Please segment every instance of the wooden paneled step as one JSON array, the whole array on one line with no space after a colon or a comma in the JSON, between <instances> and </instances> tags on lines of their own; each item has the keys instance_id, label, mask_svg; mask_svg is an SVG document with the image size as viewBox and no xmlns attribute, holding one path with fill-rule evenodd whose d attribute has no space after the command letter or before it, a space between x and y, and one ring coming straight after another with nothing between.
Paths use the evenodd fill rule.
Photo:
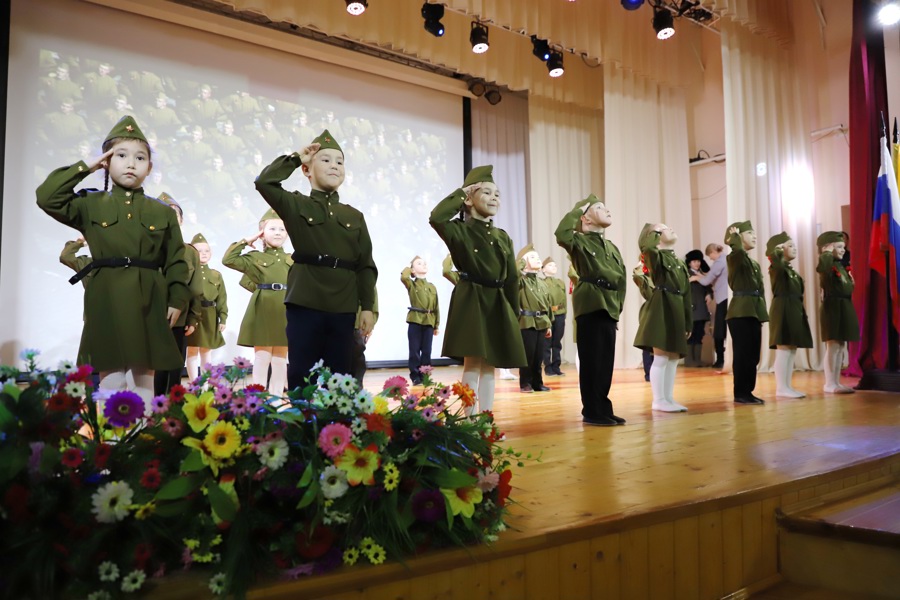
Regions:
<instances>
[{"instance_id":1,"label":"wooden paneled step","mask_svg":"<svg viewBox=\"0 0 900 600\"><path fill-rule=\"evenodd\" d=\"M842 591L829 590L825 588L801 585L789 582L784 582L762 592L757 593L750 596L753 600L874 600L880 597L865 594L853 593Z\"/></svg>"}]
</instances>

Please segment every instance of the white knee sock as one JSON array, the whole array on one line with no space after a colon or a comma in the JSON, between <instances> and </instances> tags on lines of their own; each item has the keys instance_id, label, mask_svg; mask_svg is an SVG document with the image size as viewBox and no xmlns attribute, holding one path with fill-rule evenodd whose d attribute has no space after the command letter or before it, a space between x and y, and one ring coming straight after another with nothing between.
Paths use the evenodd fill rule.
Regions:
<instances>
[{"instance_id":1,"label":"white knee sock","mask_svg":"<svg viewBox=\"0 0 900 600\"><path fill-rule=\"evenodd\" d=\"M791 397L787 377L787 373L790 351L783 349L775 349L775 355L774 372L776 383L776 395L783 397Z\"/></svg>"},{"instance_id":2,"label":"white knee sock","mask_svg":"<svg viewBox=\"0 0 900 600\"><path fill-rule=\"evenodd\" d=\"M267 387L269 365L270 365L272 358L272 353L269 351L260 349L255 351L254 355L253 374L253 383Z\"/></svg>"},{"instance_id":3,"label":"white knee sock","mask_svg":"<svg viewBox=\"0 0 900 600\"><path fill-rule=\"evenodd\" d=\"M149 369L133 368L126 371L126 379L131 389L141 397L144 402L145 410L144 414L147 416L151 414L151 402L153 397L154 385L154 371Z\"/></svg>"},{"instance_id":4,"label":"white knee sock","mask_svg":"<svg viewBox=\"0 0 900 600\"><path fill-rule=\"evenodd\" d=\"M795 363L796 359L797 349L790 350L788 366L787 371L788 377L787 381L789 390L794 393L797 398L801 398L806 397L805 393L794 388L792 384L792 377L794 370Z\"/></svg>"},{"instance_id":5,"label":"white knee sock","mask_svg":"<svg viewBox=\"0 0 900 600\"><path fill-rule=\"evenodd\" d=\"M654 359L650 369L650 380L653 399L651 407L655 410L666 410L668 406L666 398L665 378L669 358L663 355L654 355Z\"/></svg>"},{"instance_id":6,"label":"white knee sock","mask_svg":"<svg viewBox=\"0 0 900 600\"><path fill-rule=\"evenodd\" d=\"M186 367L188 380L192 381L199 376L199 370L201 358L199 352L193 352L189 348L186 360Z\"/></svg>"},{"instance_id":7,"label":"white knee sock","mask_svg":"<svg viewBox=\"0 0 900 600\"><path fill-rule=\"evenodd\" d=\"M688 408L674 401L674 386L678 364L678 360L670 358L666 364L664 385L665 397L668 403L679 411L682 412L687 412Z\"/></svg>"},{"instance_id":8,"label":"white knee sock","mask_svg":"<svg viewBox=\"0 0 900 600\"><path fill-rule=\"evenodd\" d=\"M481 359L476 357L465 357L463 373L461 378L462 382L467 385L477 394L481 372ZM476 410L478 406L473 406L465 409L465 413L470 417Z\"/></svg>"},{"instance_id":9,"label":"white knee sock","mask_svg":"<svg viewBox=\"0 0 900 600\"><path fill-rule=\"evenodd\" d=\"M121 371L114 371L109 373L100 380L99 388L103 390L118 391L126 389L127 386L125 370Z\"/></svg>"},{"instance_id":10,"label":"white knee sock","mask_svg":"<svg viewBox=\"0 0 900 600\"><path fill-rule=\"evenodd\" d=\"M211 364L211 358L212 350L208 348L200 348L200 352L199 352L201 364Z\"/></svg>"},{"instance_id":11,"label":"white knee sock","mask_svg":"<svg viewBox=\"0 0 900 600\"><path fill-rule=\"evenodd\" d=\"M494 367L488 364L486 360L482 360L478 387L476 391L478 398L479 407L478 408L479 412L488 411L493 410L494 390L495 386L494 377Z\"/></svg>"},{"instance_id":12,"label":"white knee sock","mask_svg":"<svg viewBox=\"0 0 900 600\"><path fill-rule=\"evenodd\" d=\"M823 368L825 379L824 391L831 393L837 391L837 386L839 379L839 369L836 377L834 368L836 355L840 355L839 342L827 341L826 346L823 364Z\"/></svg>"},{"instance_id":13,"label":"white knee sock","mask_svg":"<svg viewBox=\"0 0 900 600\"><path fill-rule=\"evenodd\" d=\"M287 368L287 362L286 357L272 356L271 361L271 365L272 373L269 387L268 388L269 393L280 398L284 395L284 391L286 382Z\"/></svg>"}]
</instances>

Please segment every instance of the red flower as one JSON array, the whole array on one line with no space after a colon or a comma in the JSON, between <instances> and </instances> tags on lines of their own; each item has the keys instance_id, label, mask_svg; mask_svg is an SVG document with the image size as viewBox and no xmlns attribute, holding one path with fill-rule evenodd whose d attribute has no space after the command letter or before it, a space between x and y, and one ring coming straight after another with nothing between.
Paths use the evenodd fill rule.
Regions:
<instances>
[{"instance_id":1,"label":"red flower","mask_svg":"<svg viewBox=\"0 0 900 600\"><path fill-rule=\"evenodd\" d=\"M30 514L28 510L28 505L30 494L29 489L19 483L13 483L6 491L3 498L3 505L9 513L11 520L20 522L30 519Z\"/></svg>"},{"instance_id":2,"label":"red flower","mask_svg":"<svg viewBox=\"0 0 900 600\"><path fill-rule=\"evenodd\" d=\"M841 278L841 274L839 269L835 266L833 266L832 269L834 274L837 278Z\"/></svg>"},{"instance_id":3,"label":"red flower","mask_svg":"<svg viewBox=\"0 0 900 600\"><path fill-rule=\"evenodd\" d=\"M182 402L186 393L186 389L182 385L178 384L171 388L169 395L171 401L175 403Z\"/></svg>"},{"instance_id":4,"label":"red flower","mask_svg":"<svg viewBox=\"0 0 900 600\"><path fill-rule=\"evenodd\" d=\"M145 463L145 467L155 469L159 469L160 464L160 460L158 459L153 459Z\"/></svg>"},{"instance_id":5,"label":"red flower","mask_svg":"<svg viewBox=\"0 0 900 600\"><path fill-rule=\"evenodd\" d=\"M68 448L62 453L61 462L64 466L75 469L83 462L83 451L77 448Z\"/></svg>"},{"instance_id":6,"label":"red flower","mask_svg":"<svg viewBox=\"0 0 900 600\"><path fill-rule=\"evenodd\" d=\"M303 528L295 535L295 545L297 554L306 559L315 559L324 555L332 546L336 538L335 532L330 528L323 525L319 525L313 530L311 534L307 528Z\"/></svg>"},{"instance_id":7,"label":"red flower","mask_svg":"<svg viewBox=\"0 0 900 600\"><path fill-rule=\"evenodd\" d=\"M147 562L149 561L152 556L152 545L144 543L139 543L135 549L134 555L135 567L138 569L144 570Z\"/></svg>"},{"instance_id":8,"label":"red flower","mask_svg":"<svg viewBox=\"0 0 900 600\"><path fill-rule=\"evenodd\" d=\"M94 463L97 469L101 470L105 468L112 451L112 446L105 443L97 445L94 455Z\"/></svg>"},{"instance_id":9,"label":"red flower","mask_svg":"<svg viewBox=\"0 0 900 600\"><path fill-rule=\"evenodd\" d=\"M71 410L74 406L74 400L69 396L63 392L58 392L50 397L47 402L47 407L50 412L62 412Z\"/></svg>"},{"instance_id":10,"label":"red flower","mask_svg":"<svg viewBox=\"0 0 900 600\"><path fill-rule=\"evenodd\" d=\"M388 437L392 439L394 435L390 418L388 416L379 414L366 414L365 417L367 424L367 430L371 432L384 432Z\"/></svg>"},{"instance_id":11,"label":"red flower","mask_svg":"<svg viewBox=\"0 0 900 600\"><path fill-rule=\"evenodd\" d=\"M245 387L245 392L248 394L256 394L261 393L266 391L266 388L260 384L251 384Z\"/></svg>"},{"instance_id":12,"label":"red flower","mask_svg":"<svg viewBox=\"0 0 900 600\"><path fill-rule=\"evenodd\" d=\"M147 489L157 489L161 483L161 475L158 469L151 467L146 470L141 477L140 484Z\"/></svg>"},{"instance_id":13,"label":"red flower","mask_svg":"<svg viewBox=\"0 0 900 600\"><path fill-rule=\"evenodd\" d=\"M67 383L75 381L87 383L90 379L90 377L93 372L93 368L89 365L80 365L74 372L67 375L66 380Z\"/></svg>"},{"instance_id":14,"label":"red flower","mask_svg":"<svg viewBox=\"0 0 900 600\"><path fill-rule=\"evenodd\" d=\"M510 481L512 476L512 471L508 469L501 473L497 488L498 492L498 497L497 501L500 507L505 506L506 501L511 491Z\"/></svg>"}]
</instances>

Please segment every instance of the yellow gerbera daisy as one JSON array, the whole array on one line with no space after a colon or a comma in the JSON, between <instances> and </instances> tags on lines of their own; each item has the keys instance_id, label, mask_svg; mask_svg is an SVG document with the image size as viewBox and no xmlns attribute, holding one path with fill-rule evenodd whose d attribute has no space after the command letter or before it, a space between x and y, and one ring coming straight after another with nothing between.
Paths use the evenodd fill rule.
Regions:
<instances>
[{"instance_id":1,"label":"yellow gerbera daisy","mask_svg":"<svg viewBox=\"0 0 900 600\"><path fill-rule=\"evenodd\" d=\"M379 396L375 396L373 399L375 407L374 413L381 415L388 414L389 408L387 401L384 397Z\"/></svg>"},{"instance_id":2,"label":"yellow gerbera daisy","mask_svg":"<svg viewBox=\"0 0 900 600\"><path fill-rule=\"evenodd\" d=\"M377 565L383 563L386 557L386 550L381 546L376 543L366 555L369 560L372 564Z\"/></svg>"},{"instance_id":3,"label":"yellow gerbera daisy","mask_svg":"<svg viewBox=\"0 0 900 600\"><path fill-rule=\"evenodd\" d=\"M384 487L386 491L391 491L397 488L400 481L400 474L398 469L394 463L389 463L383 467L384 473Z\"/></svg>"},{"instance_id":4,"label":"yellow gerbera daisy","mask_svg":"<svg viewBox=\"0 0 900 600\"><path fill-rule=\"evenodd\" d=\"M370 485L374 484L374 473L380 465L380 458L376 444L371 444L366 448L361 450L353 444L349 444L342 455L335 462L335 466L346 472L348 483L353 486L361 484Z\"/></svg>"},{"instance_id":5,"label":"yellow gerbera daisy","mask_svg":"<svg viewBox=\"0 0 900 600\"><path fill-rule=\"evenodd\" d=\"M207 465L210 468L214 475L218 476L218 471L221 463L214 457L213 457L203 441L196 438L187 437L182 440L182 444L198 451L200 454L203 464Z\"/></svg>"},{"instance_id":6,"label":"yellow gerbera daisy","mask_svg":"<svg viewBox=\"0 0 900 600\"><path fill-rule=\"evenodd\" d=\"M201 396L187 395L182 409L188 423L195 433L199 433L218 418L219 412L213 405L215 397L213 392L205 392Z\"/></svg>"},{"instance_id":7,"label":"yellow gerbera daisy","mask_svg":"<svg viewBox=\"0 0 900 600\"><path fill-rule=\"evenodd\" d=\"M241 437L240 433L236 427L230 423L225 421L218 421L209 428L203 442L212 456L218 459L225 459L231 457L239 448L241 444Z\"/></svg>"},{"instance_id":8,"label":"yellow gerbera daisy","mask_svg":"<svg viewBox=\"0 0 900 600\"><path fill-rule=\"evenodd\" d=\"M151 501L146 504L140 505L136 505L132 507L135 511L135 518L139 520L143 520L149 517L155 512L156 506L155 502Z\"/></svg>"},{"instance_id":9,"label":"yellow gerbera daisy","mask_svg":"<svg viewBox=\"0 0 900 600\"><path fill-rule=\"evenodd\" d=\"M475 504L482 502L482 491L475 485L470 486L453 489L442 488L440 490L447 500L454 516L460 514L466 517L471 518L474 512Z\"/></svg>"}]
</instances>

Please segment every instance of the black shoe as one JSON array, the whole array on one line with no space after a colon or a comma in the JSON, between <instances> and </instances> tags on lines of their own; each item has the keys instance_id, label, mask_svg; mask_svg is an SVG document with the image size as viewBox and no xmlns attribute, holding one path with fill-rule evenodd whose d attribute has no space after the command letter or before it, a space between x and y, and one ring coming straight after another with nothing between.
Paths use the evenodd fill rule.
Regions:
<instances>
[{"instance_id":1,"label":"black shoe","mask_svg":"<svg viewBox=\"0 0 900 600\"><path fill-rule=\"evenodd\" d=\"M542 386L535 388L533 388L534 391L539 392L543 392L552 391L551 388L542 385Z\"/></svg>"},{"instance_id":2,"label":"black shoe","mask_svg":"<svg viewBox=\"0 0 900 600\"><path fill-rule=\"evenodd\" d=\"M765 402L764 400L760 398L755 396L756 395L751 394L751 398L755 401L756 404L765 404Z\"/></svg>"},{"instance_id":3,"label":"black shoe","mask_svg":"<svg viewBox=\"0 0 900 600\"><path fill-rule=\"evenodd\" d=\"M710 366L714 369L717 370L722 370L724 366L724 364L723 363L719 363L717 362Z\"/></svg>"},{"instance_id":4,"label":"black shoe","mask_svg":"<svg viewBox=\"0 0 900 600\"><path fill-rule=\"evenodd\" d=\"M556 373L557 376L565 376L565 373L560 370L557 370Z\"/></svg>"},{"instance_id":5,"label":"black shoe","mask_svg":"<svg viewBox=\"0 0 900 600\"><path fill-rule=\"evenodd\" d=\"M520 388L520 392L525 393L530 393L534 392L533 388L529 385L525 385L527 386L521 386Z\"/></svg>"},{"instance_id":6,"label":"black shoe","mask_svg":"<svg viewBox=\"0 0 900 600\"><path fill-rule=\"evenodd\" d=\"M615 415L610 415L612 416L608 417L615 421L620 425L624 425L627 421L623 418L619 417Z\"/></svg>"},{"instance_id":7,"label":"black shoe","mask_svg":"<svg viewBox=\"0 0 900 600\"><path fill-rule=\"evenodd\" d=\"M736 397L734 400L735 403L743 404L754 405L764 404L764 402L757 398L752 395L748 397Z\"/></svg>"},{"instance_id":8,"label":"black shoe","mask_svg":"<svg viewBox=\"0 0 900 600\"><path fill-rule=\"evenodd\" d=\"M610 418L604 417L583 417L583 423L587 425L598 426L615 426L619 424L618 422Z\"/></svg>"},{"instance_id":9,"label":"black shoe","mask_svg":"<svg viewBox=\"0 0 900 600\"><path fill-rule=\"evenodd\" d=\"M552 370L547 370L545 369L544 373L546 377L551 377L556 376L559 374Z\"/></svg>"}]
</instances>

